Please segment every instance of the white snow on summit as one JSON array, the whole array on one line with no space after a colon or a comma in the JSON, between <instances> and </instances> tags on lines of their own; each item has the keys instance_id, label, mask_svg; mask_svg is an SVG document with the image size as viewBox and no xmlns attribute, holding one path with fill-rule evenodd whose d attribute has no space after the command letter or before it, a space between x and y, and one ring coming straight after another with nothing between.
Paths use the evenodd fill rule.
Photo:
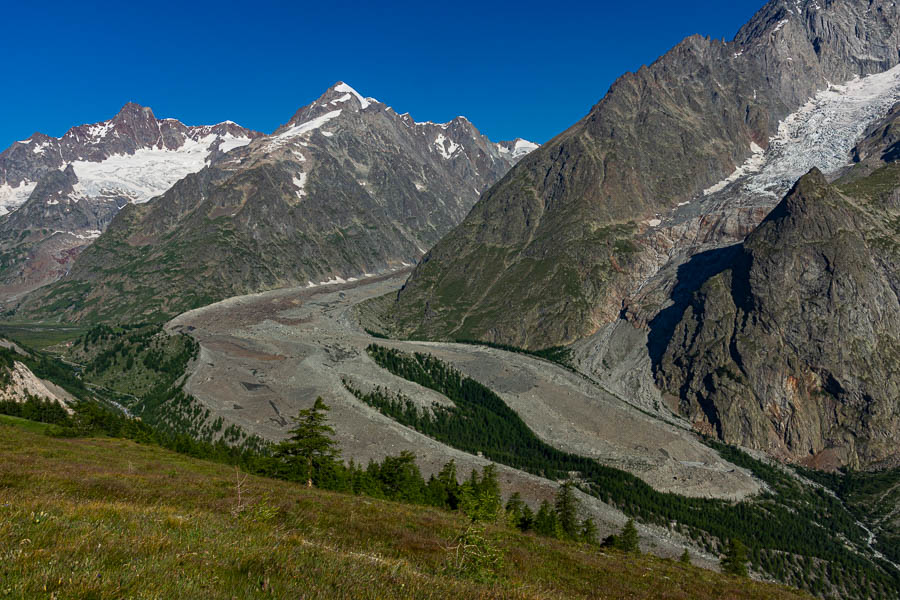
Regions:
<instances>
[{"instance_id":1,"label":"white snow on summit","mask_svg":"<svg viewBox=\"0 0 900 600\"><path fill-rule=\"evenodd\" d=\"M352 94L359 101L362 110L366 109L370 104L369 99L365 98L360 94L356 90L350 86L344 83L341 83L334 87L335 92L340 92Z\"/></svg>"},{"instance_id":2,"label":"white snow on summit","mask_svg":"<svg viewBox=\"0 0 900 600\"><path fill-rule=\"evenodd\" d=\"M520 158L530 153L540 147L541 145L519 138L514 141L512 151L501 143L497 143L496 146L498 150L501 154L511 154L514 159Z\"/></svg>"},{"instance_id":3,"label":"white snow on summit","mask_svg":"<svg viewBox=\"0 0 900 600\"><path fill-rule=\"evenodd\" d=\"M539 145L529 141L521 139L517 139L514 146L513 153L513 157L516 158L526 155L533 151L539 147Z\"/></svg>"}]
</instances>

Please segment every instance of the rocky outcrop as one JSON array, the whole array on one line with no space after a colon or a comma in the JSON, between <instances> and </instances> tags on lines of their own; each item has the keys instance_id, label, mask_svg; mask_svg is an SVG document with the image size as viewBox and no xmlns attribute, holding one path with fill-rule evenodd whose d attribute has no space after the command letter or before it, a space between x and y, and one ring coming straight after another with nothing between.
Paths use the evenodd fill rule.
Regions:
<instances>
[{"instance_id":1,"label":"rocky outcrop","mask_svg":"<svg viewBox=\"0 0 900 600\"><path fill-rule=\"evenodd\" d=\"M897 64L900 44L900 10L890 1L799 2L771 1L729 42L693 36L651 65L621 77L585 118L526 158L482 198L463 223L428 253L399 295L392 314L399 334L439 338L479 338L534 348L569 342L591 333L618 316L624 300L664 263L640 238L659 222L659 216L691 201L766 148L780 121L829 84L890 69ZM748 231L767 210L752 210L736 221L723 220L708 229L714 243L719 231L732 235Z\"/></svg>"},{"instance_id":2,"label":"rocky outcrop","mask_svg":"<svg viewBox=\"0 0 900 600\"><path fill-rule=\"evenodd\" d=\"M900 383L895 376L900 368L900 238L898 206L890 201L900 187L898 172L891 164L862 179L830 185L817 169L805 176L742 245L728 253L693 294L662 355L657 372L659 384L697 428L731 443L764 450L774 455L819 467L860 466L889 463L899 457L895 441L900 435ZM894 193L870 195L864 190L882 187L890 178Z\"/></svg>"},{"instance_id":3,"label":"rocky outcrop","mask_svg":"<svg viewBox=\"0 0 900 600\"><path fill-rule=\"evenodd\" d=\"M44 317L64 315L68 319L157 319L230 296L280 287L334 282L412 265L437 239L461 221L483 191L531 149L525 141L493 144L462 116L446 124L419 123L370 98L365 98L344 83L338 83L273 133L215 159L204 169L181 180L164 194L145 204L132 204L119 213L105 234L78 256L67 278L28 297L19 314Z\"/></svg>"},{"instance_id":4,"label":"rocky outcrop","mask_svg":"<svg viewBox=\"0 0 900 600\"><path fill-rule=\"evenodd\" d=\"M0 366L0 402L12 402L21 403L33 399L56 403L63 407L70 414L75 414L70 405L75 404L76 399L61 387L49 381L39 378L22 362L10 360L8 365ZM1 346L6 340L0 340Z\"/></svg>"}]
</instances>

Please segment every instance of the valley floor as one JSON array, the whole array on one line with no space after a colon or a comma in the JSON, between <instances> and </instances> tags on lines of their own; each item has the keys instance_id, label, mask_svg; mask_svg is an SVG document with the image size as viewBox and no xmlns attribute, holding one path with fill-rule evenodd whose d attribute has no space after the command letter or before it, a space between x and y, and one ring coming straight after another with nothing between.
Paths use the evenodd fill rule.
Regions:
<instances>
[{"instance_id":1,"label":"valley floor","mask_svg":"<svg viewBox=\"0 0 900 600\"><path fill-rule=\"evenodd\" d=\"M759 482L724 460L687 430L640 411L585 378L552 363L521 354L461 344L391 341L373 338L358 325L353 308L365 300L395 291L403 283L404 273L339 286L287 289L231 299L178 316L166 328L190 334L201 344L200 355L185 388L217 416L268 439L281 439L289 428L290 418L321 395L332 408L328 416L346 458L363 463L407 450L415 453L426 476L440 469L452 457L464 472L487 464L487 460L455 450L396 423L362 403L343 387L342 378L363 390L378 386L405 394L427 405L447 399L380 369L366 354L365 348L373 342L411 352L429 352L500 394L538 436L555 446L634 473L661 491L675 491L681 494L739 499L760 491ZM506 495L518 491L534 503L554 497L556 483L510 468L500 467L500 479ZM602 534L612 533L626 521L624 514L586 495L583 500L598 521ZM644 530L645 545L664 556L679 556L685 543L667 531ZM709 556L707 565L715 565L716 558Z\"/></svg>"}]
</instances>

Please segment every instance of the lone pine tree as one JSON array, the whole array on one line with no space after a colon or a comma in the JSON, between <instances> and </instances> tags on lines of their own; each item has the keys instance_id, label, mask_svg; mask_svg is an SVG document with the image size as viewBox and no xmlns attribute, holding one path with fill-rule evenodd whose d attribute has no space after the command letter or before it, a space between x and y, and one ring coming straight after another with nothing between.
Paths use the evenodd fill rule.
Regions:
<instances>
[{"instance_id":1,"label":"lone pine tree","mask_svg":"<svg viewBox=\"0 0 900 600\"><path fill-rule=\"evenodd\" d=\"M299 411L298 416L293 418L295 426L289 433L291 437L277 445L275 455L284 461L292 477L307 479L307 486L312 487L315 474L331 466L338 460L340 453L335 442L330 436L334 435L334 430L326 424L328 407L319 396L311 408Z\"/></svg>"}]
</instances>

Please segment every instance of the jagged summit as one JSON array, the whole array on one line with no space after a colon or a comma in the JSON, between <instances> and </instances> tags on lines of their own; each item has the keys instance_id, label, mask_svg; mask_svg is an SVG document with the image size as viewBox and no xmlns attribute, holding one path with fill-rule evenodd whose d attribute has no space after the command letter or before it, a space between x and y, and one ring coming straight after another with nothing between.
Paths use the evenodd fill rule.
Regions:
<instances>
[{"instance_id":1,"label":"jagged summit","mask_svg":"<svg viewBox=\"0 0 900 600\"><path fill-rule=\"evenodd\" d=\"M361 109L365 109L373 103L378 103L378 101L373 98L365 98L353 88L347 84L339 81L332 88L333 91L338 93L349 94L356 99ZM349 100L349 98L345 98L343 101Z\"/></svg>"},{"instance_id":2,"label":"jagged summit","mask_svg":"<svg viewBox=\"0 0 900 600\"><path fill-rule=\"evenodd\" d=\"M0 296L17 296L64 274L79 250L98 236L121 208L129 203L144 202L164 191L181 178L200 169L226 152L249 143L261 135L230 122L207 126L188 126L175 119L157 119L150 108L129 101L109 120L74 127L58 138L36 133L26 140L15 143L0 155L0 216L0 245L0 252L13 251L17 259L6 264L0 274Z\"/></svg>"},{"instance_id":3,"label":"jagged summit","mask_svg":"<svg viewBox=\"0 0 900 600\"><path fill-rule=\"evenodd\" d=\"M154 114L151 108L132 101L127 101L122 107L114 118L114 120L124 116L135 115L145 115L151 118L155 118Z\"/></svg>"},{"instance_id":4,"label":"jagged summit","mask_svg":"<svg viewBox=\"0 0 900 600\"><path fill-rule=\"evenodd\" d=\"M286 124L225 156L191 155L209 160L197 176L188 176L140 210L132 210L112 224L114 237L102 237L75 260L68 280L86 278L104 296L156 287L161 293L131 297L122 300L166 311L185 309L193 297L217 297L289 284L342 280L410 265L466 215L483 191L535 146L521 141L499 146L480 133L469 120L461 116L445 124L415 123L339 80L314 101L298 110ZM210 223L229 229L217 247L208 247ZM143 133L140 108L126 112L128 129ZM145 136L156 145L168 126L165 121ZM159 277L172 260L180 263L179 277ZM141 268L130 267L133 247L142 247ZM135 279L122 289L119 278ZM223 260L236 268L222 272ZM190 255L182 255L184 248L196 248Z\"/></svg>"}]
</instances>

